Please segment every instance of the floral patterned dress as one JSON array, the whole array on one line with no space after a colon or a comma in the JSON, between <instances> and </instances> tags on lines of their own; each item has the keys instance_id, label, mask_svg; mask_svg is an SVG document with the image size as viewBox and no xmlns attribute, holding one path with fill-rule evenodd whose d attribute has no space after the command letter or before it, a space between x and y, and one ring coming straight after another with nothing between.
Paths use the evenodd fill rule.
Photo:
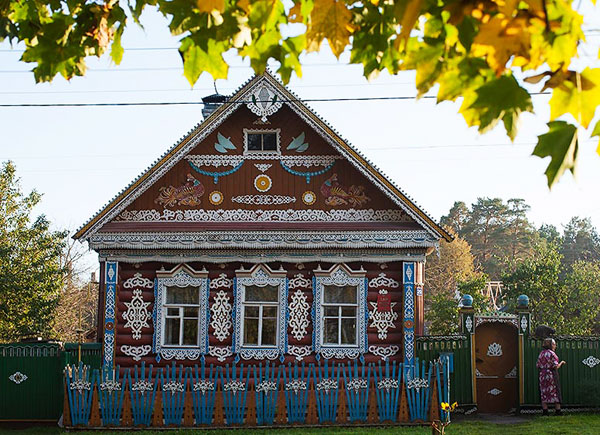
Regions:
<instances>
[{"instance_id":1,"label":"floral patterned dress","mask_svg":"<svg viewBox=\"0 0 600 435\"><path fill-rule=\"evenodd\" d=\"M542 403L560 403L561 399L560 386L557 368L559 363L559 359L555 352L549 349L544 349L540 354L537 361L537 367L539 370L539 380L541 399Z\"/></svg>"}]
</instances>

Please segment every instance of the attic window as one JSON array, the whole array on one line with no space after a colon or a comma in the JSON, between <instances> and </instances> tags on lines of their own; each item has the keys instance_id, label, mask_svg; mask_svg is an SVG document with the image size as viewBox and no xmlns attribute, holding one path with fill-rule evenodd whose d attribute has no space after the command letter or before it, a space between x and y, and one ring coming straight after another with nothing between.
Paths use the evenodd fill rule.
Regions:
<instances>
[{"instance_id":1,"label":"attic window","mask_svg":"<svg viewBox=\"0 0 600 435\"><path fill-rule=\"evenodd\" d=\"M254 130L244 129L244 143L245 147L244 152L245 155L272 156L280 155L280 150L279 129L273 130Z\"/></svg>"}]
</instances>

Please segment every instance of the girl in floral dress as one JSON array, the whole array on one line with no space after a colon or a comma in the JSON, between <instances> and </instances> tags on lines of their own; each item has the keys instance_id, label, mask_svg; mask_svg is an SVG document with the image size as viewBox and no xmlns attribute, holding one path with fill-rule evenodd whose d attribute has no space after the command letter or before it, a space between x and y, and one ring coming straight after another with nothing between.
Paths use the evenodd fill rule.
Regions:
<instances>
[{"instance_id":1,"label":"girl in floral dress","mask_svg":"<svg viewBox=\"0 0 600 435\"><path fill-rule=\"evenodd\" d=\"M560 386L558 373L558 369L565 364L565 361L560 361L555 352L556 346L555 340L551 338L546 338L543 343L543 349L540 354L537 361L537 367L539 370L539 381L543 415L548 415L548 403L554 403L556 415L560 415L561 411L560 407L561 399Z\"/></svg>"}]
</instances>

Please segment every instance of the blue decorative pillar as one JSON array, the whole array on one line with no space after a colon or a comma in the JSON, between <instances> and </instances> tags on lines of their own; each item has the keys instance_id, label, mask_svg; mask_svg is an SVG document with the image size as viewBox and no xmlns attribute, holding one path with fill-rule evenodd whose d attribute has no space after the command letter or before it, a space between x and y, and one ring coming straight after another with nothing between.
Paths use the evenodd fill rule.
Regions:
<instances>
[{"instance_id":1,"label":"blue decorative pillar","mask_svg":"<svg viewBox=\"0 0 600 435\"><path fill-rule=\"evenodd\" d=\"M415 291L414 287L415 279L415 262L403 262L403 269L404 300L403 319L403 336L404 362L405 368L411 367L414 365L415 357L415 330L414 326L415 316Z\"/></svg>"},{"instance_id":2,"label":"blue decorative pillar","mask_svg":"<svg viewBox=\"0 0 600 435\"><path fill-rule=\"evenodd\" d=\"M114 367L114 363L115 327L115 314L116 296L118 267L118 263L107 261L105 264L105 299L104 322L104 365L108 367Z\"/></svg>"}]
</instances>

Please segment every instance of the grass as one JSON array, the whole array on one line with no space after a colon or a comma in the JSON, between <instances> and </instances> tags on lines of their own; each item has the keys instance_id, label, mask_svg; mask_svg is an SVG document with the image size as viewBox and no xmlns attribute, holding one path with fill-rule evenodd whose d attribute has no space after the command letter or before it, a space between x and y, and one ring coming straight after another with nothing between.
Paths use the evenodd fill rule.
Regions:
<instances>
[{"instance_id":1,"label":"grass","mask_svg":"<svg viewBox=\"0 0 600 435\"><path fill-rule=\"evenodd\" d=\"M557 435L568 434L595 435L600 434L600 414L580 414L578 415L567 415L559 417L536 417L528 419L521 423L509 424L497 424L481 420L476 417L454 422L446 430L447 435L544 435ZM309 435L339 434L360 435L383 435L387 434L402 435L431 435L431 427L394 427L344 428L327 427L321 428L267 429L258 429L212 430L208 431L199 429L187 430L175 430L163 431L143 430L127 431L123 430L113 431L108 430L102 432L107 433L146 435L155 434L198 434L205 433L211 435L225 434L238 435L270 435L274 434ZM54 427L35 427L19 430L0 429L0 433L13 435L20 434L63 434L67 432ZM98 431L77 431L76 434L85 435L98 434Z\"/></svg>"}]
</instances>

